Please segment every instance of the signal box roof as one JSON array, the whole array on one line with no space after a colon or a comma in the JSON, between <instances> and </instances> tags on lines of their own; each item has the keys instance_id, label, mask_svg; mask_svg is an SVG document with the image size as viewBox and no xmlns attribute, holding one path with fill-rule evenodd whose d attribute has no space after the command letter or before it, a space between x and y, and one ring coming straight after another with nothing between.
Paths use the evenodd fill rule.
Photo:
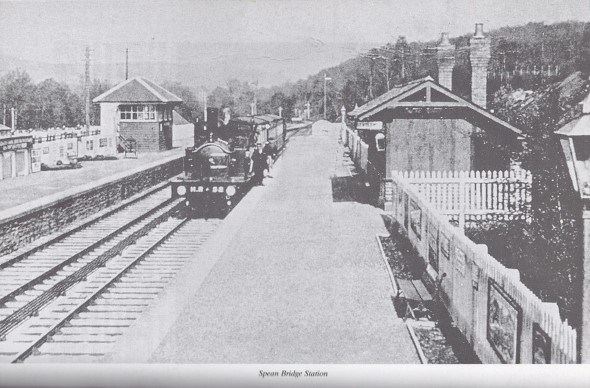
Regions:
<instances>
[{"instance_id":1,"label":"signal box roof","mask_svg":"<svg viewBox=\"0 0 590 388\"><path fill-rule=\"evenodd\" d=\"M135 77L121 83L95 98L93 100L94 103L169 103L178 104L182 103L182 99L165 89L151 81L141 77Z\"/></svg>"}]
</instances>

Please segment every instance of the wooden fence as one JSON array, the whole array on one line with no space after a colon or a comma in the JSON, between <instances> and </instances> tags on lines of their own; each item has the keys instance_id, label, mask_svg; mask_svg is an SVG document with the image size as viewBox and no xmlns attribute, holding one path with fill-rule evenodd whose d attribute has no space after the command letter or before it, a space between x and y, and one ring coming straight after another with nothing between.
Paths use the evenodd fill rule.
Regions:
<instances>
[{"instance_id":1,"label":"wooden fence","mask_svg":"<svg viewBox=\"0 0 590 388\"><path fill-rule=\"evenodd\" d=\"M385 182L393 195L392 216L401 226L427 265L427 273L433 279L441 279L441 299L448 309L455 323L473 347L474 351L484 363L575 363L577 359L577 332L566 321L562 321L556 304L543 302L521 282L519 270L508 269L487 253L487 247L476 244L465 236L461 229L453 227L414 185L397 174Z\"/></svg>"},{"instance_id":2,"label":"wooden fence","mask_svg":"<svg viewBox=\"0 0 590 388\"><path fill-rule=\"evenodd\" d=\"M474 209L482 208L499 212L513 212L524 211L529 200L530 174L526 172L514 173L487 174L475 174L474 179L480 179L479 183L469 182L469 175L436 173L421 178L430 178L432 183L420 186L420 172L416 176L396 174L382 182L385 195L393 199L392 216L400 225L426 264L428 276L434 280L441 279L441 298L457 326L465 336L483 363L576 363L578 359L576 330L562 320L556 303L544 303L520 281L520 274L518 270L507 268L487 253L487 247L475 243L465 236L462 229L454 227L438 207L445 203L470 205ZM351 158L357 166L367 172L371 167L365 156L368 148L355 133L343 125L340 139L351 149ZM447 190L445 195L436 187L444 180L445 187L460 187ZM431 198L441 198L439 202L431 203ZM486 198L478 202L476 198ZM452 183L454 178L460 182Z\"/></svg>"},{"instance_id":3,"label":"wooden fence","mask_svg":"<svg viewBox=\"0 0 590 388\"><path fill-rule=\"evenodd\" d=\"M368 162L368 145L362 141L362 139L352 130L345 125L342 125L341 134L341 139L344 146L349 148L350 152L350 156L351 160L355 162L355 164L358 168L362 169L365 174L369 171Z\"/></svg>"},{"instance_id":4,"label":"wooden fence","mask_svg":"<svg viewBox=\"0 0 590 388\"><path fill-rule=\"evenodd\" d=\"M489 219L521 219L528 220L531 198L530 192L532 181L531 172L524 170L511 171L428 171L394 172L408 183L429 202L432 207L452 220L457 220L460 226L464 226L465 222Z\"/></svg>"}]
</instances>

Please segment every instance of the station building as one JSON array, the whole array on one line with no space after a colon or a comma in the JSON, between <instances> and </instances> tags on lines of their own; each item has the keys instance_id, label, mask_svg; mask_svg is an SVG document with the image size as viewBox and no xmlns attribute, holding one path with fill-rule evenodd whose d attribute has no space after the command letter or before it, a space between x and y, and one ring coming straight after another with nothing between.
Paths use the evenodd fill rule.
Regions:
<instances>
[{"instance_id":1,"label":"station building","mask_svg":"<svg viewBox=\"0 0 590 388\"><path fill-rule=\"evenodd\" d=\"M522 131L487 111L487 67L491 57L489 39L483 35L483 25L477 24L475 34L470 41L470 60L472 68L471 91L471 102L452 92L453 69L455 62L455 47L449 43L448 34L444 34L437 49L438 71L438 82L429 76L397 86L380 96L353 110L349 114L360 134L369 145L368 160L379 174L380 198L387 208L391 200L387 195L392 175L397 171L458 171L509 170L511 166L510 152L520 146Z\"/></svg>"},{"instance_id":2,"label":"station building","mask_svg":"<svg viewBox=\"0 0 590 388\"><path fill-rule=\"evenodd\" d=\"M5 179L29 175L31 171L31 153L33 141L30 134L13 133L10 128L0 124L0 180Z\"/></svg>"},{"instance_id":3,"label":"station building","mask_svg":"<svg viewBox=\"0 0 590 388\"><path fill-rule=\"evenodd\" d=\"M141 77L135 77L121 83L95 98L92 102L100 104L101 132L115 138L119 145L124 144L130 139L136 142L138 152L150 152L167 150L173 148L173 108L183 102L180 98L153 82Z\"/></svg>"}]
</instances>

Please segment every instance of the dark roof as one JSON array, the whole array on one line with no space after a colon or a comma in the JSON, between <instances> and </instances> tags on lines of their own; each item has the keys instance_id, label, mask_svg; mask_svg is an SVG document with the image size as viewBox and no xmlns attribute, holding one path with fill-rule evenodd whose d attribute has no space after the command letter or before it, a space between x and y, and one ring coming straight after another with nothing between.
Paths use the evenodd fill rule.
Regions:
<instances>
[{"instance_id":1,"label":"dark roof","mask_svg":"<svg viewBox=\"0 0 590 388\"><path fill-rule=\"evenodd\" d=\"M188 121L175 110L173 112L173 121L174 125L181 125L192 124Z\"/></svg>"},{"instance_id":2,"label":"dark roof","mask_svg":"<svg viewBox=\"0 0 590 388\"><path fill-rule=\"evenodd\" d=\"M151 81L141 77L134 77L114 87L92 100L96 103L110 102L129 103L180 103L183 101L177 96Z\"/></svg>"},{"instance_id":3,"label":"dark roof","mask_svg":"<svg viewBox=\"0 0 590 388\"><path fill-rule=\"evenodd\" d=\"M435 82L432 78L428 76L402 85L398 85L382 95L351 111L348 115L360 121L369 121L371 117L384 110L399 107L432 107L457 108L468 109L470 113L470 119L474 121L480 127L490 125L497 128L501 128L507 132L518 136L522 135L522 131L505 121L501 119L475 104L455 94L451 91ZM412 96L428 88L429 92L433 90L443 96L443 100L437 101L432 100L424 101L412 100Z\"/></svg>"}]
</instances>

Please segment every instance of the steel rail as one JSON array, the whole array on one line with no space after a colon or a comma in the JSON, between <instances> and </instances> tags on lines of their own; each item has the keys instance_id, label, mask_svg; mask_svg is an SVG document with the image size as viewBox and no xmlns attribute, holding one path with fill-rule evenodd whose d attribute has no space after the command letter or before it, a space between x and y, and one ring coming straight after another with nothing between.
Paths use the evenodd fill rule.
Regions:
<instances>
[{"instance_id":1,"label":"steel rail","mask_svg":"<svg viewBox=\"0 0 590 388\"><path fill-rule=\"evenodd\" d=\"M111 248L94 259L72 274L60 281L37 297L8 316L4 320L0 322L0 340L5 340L6 335L29 317L38 315L38 311L55 299L64 294L69 288L83 280L96 269L103 266L112 258L119 254L126 248L134 243L141 237L148 234L150 230L154 228L169 217L170 213L180 207L184 201L183 199L176 199L172 208L154 219L135 232L128 236Z\"/></svg>"},{"instance_id":2,"label":"steel rail","mask_svg":"<svg viewBox=\"0 0 590 388\"><path fill-rule=\"evenodd\" d=\"M51 327L36 340L24 350L15 356L11 363L16 363L21 362L35 352L36 350L69 321L75 317L98 297L109 287L118 280L131 269L163 243L189 221L189 219L183 219L163 236L153 243L110 279L91 295L87 297L84 301L79 304L63 318Z\"/></svg>"},{"instance_id":3,"label":"steel rail","mask_svg":"<svg viewBox=\"0 0 590 388\"><path fill-rule=\"evenodd\" d=\"M122 232L143 220L167 205L173 201L171 198L154 207L148 211L119 227L115 230L74 254L60 262L53 267L10 292L0 298L0 307L5 305L5 303L13 300L15 296L40 283L47 278L53 275L68 265L74 262L106 242L112 239Z\"/></svg>"},{"instance_id":4,"label":"steel rail","mask_svg":"<svg viewBox=\"0 0 590 388\"><path fill-rule=\"evenodd\" d=\"M18 253L13 257L5 261L0 263L0 270L10 266L41 250L46 248L84 229L89 227L98 222L142 200L160 190L164 190L169 185L169 181L166 181L135 196L117 205L113 208L108 210L104 213L97 216L93 216L90 220L87 220L80 224L60 234L50 238L42 243L27 249L25 251ZM7 256L13 254L8 252Z\"/></svg>"}]
</instances>

